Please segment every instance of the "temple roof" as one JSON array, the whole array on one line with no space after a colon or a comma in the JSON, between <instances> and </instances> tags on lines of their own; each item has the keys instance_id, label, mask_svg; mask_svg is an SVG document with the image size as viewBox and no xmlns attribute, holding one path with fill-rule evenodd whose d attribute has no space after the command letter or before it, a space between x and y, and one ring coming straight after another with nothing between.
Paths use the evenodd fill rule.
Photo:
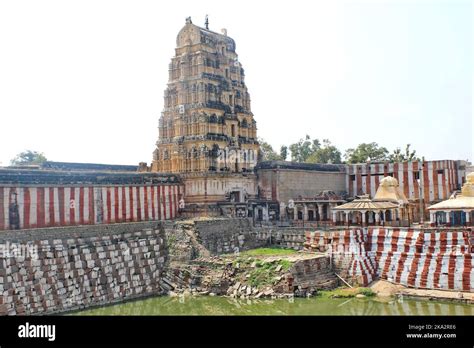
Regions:
<instances>
[{"instance_id":1,"label":"temple roof","mask_svg":"<svg viewBox=\"0 0 474 348\"><path fill-rule=\"evenodd\" d=\"M405 195L399 186L397 179L389 176L383 178L380 182L379 186L375 195L372 201L389 201L402 204L407 204L409 203Z\"/></svg>"},{"instance_id":2,"label":"temple roof","mask_svg":"<svg viewBox=\"0 0 474 348\"><path fill-rule=\"evenodd\" d=\"M350 202L333 208L333 210L338 210L342 211L346 210L361 211L374 211L394 209L400 208L398 204L386 201L372 201L369 197L369 195L364 195Z\"/></svg>"},{"instance_id":3,"label":"temple roof","mask_svg":"<svg viewBox=\"0 0 474 348\"><path fill-rule=\"evenodd\" d=\"M235 42L233 39L224 34L217 33L205 28L200 27L192 23L189 17L189 21L188 18L185 25L179 32L177 38L177 47L182 47L188 45L192 45L202 43L212 46L225 43L228 50L234 52L236 47Z\"/></svg>"},{"instance_id":4,"label":"temple roof","mask_svg":"<svg viewBox=\"0 0 474 348\"><path fill-rule=\"evenodd\" d=\"M470 210L474 210L474 172L471 173L466 176L466 181L461 190L461 194L453 193L450 198L439 203L432 205L427 209L432 210L464 210L462 209Z\"/></svg>"}]
</instances>

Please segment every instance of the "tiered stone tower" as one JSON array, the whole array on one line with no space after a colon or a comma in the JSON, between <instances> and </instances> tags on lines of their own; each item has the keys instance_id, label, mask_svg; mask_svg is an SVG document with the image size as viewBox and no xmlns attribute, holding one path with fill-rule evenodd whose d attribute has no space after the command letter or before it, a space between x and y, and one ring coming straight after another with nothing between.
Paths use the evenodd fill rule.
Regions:
<instances>
[{"instance_id":1,"label":"tiered stone tower","mask_svg":"<svg viewBox=\"0 0 474 348\"><path fill-rule=\"evenodd\" d=\"M250 98L244 80L244 72L235 50L236 46L234 40L228 36L225 29L219 34L209 30L206 20L206 28L195 26L189 17L177 37L177 48L169 66L169 83L164 95L164 109L159 120L159 137L152 164L152 171L181 174L185 181L186 202L197 203L208 203L226 200L242 202L256 194L256 180L253 170L257 162L259 147L257 140L256 125L250 106Z\"/></svg>"}]
</instances>

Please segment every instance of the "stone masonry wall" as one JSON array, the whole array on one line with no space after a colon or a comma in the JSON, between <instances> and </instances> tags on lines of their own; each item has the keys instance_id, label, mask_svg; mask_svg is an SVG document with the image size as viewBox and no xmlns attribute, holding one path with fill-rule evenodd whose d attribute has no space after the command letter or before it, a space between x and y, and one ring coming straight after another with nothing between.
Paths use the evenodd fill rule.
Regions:
<instances>
[{"instance_id":1,"label":"stone masonry wall","mask_svg":"<svg viewBox=\"0 0 474 348\"><path fill-rule=\"evenodd\" d=\"M3 248L0 258L0 315L17 315L48 314L123 301L129 299L163 293L159 281L167 260L167 250L162 225L156 221L145 223L122 224L103 226L87 226L64 228L33 229L26 231L13 231L0 233L0 244Z\"/></svg>"},{"instance_id":2,"label":"stone masonry wall","mask_svg":"<svg viewBox=\"0 0 474 348\"><path fill-rule=\"evenodd\" d=\"M230 253L259 247L264 244L257 239L257 233L254 229L250 220L248 219L223 219L221 220L199 221L195 222L197 237L204 247L213 255L225 253Z\"/></svg>"}]
</instances>

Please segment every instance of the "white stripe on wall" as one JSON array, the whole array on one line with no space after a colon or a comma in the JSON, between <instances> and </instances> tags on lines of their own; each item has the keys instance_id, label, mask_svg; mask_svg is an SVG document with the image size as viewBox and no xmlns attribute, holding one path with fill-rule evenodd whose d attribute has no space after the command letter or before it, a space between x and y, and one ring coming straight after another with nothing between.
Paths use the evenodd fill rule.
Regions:
<instances>
[{"instance_id":1,"label":"white stripe on wall","mask_svg":"<svg viewBox=\"0 0 474 348\"><path fill-rule=\"evenodd\" d=\"M126 217L125 215L126 220L129 220L130 218L130 187L125 187L125 193L126 211Z\"/></svg>"},{"instance_id":2,"label":"white stripe on wall","mask_svg":"<svg viewBox=\"0 0 474 348\"><path fill-rule=\"evenodd\" d=\"M151 191L151 187L149 186L146 187L147 192L147 196L148 214L148 218L149 220L153 220L152 203Z\"/></svg>"},{"instance_id":3,"label":"white stripe on wall","mask_svg":"<svg viewBox=\"0 0 474 348\"><path fill-rule=\"evenodd\" d=\"M50 189L49 187L45 187L44 190L44 204L45 220L45 224L47 227L50 223L50 212L49 208L50 202Z\"/></svg>"},{"instance_id":4,"label":"white stripe on wall","mask_svg":"<svg viewBox=\"0 0 474 348\"><path fill-rule=\"evenodd\" d=\"M139 187L140 200L140 204L141 216L140 218L142 221L145 220L145 210L144 193L144 187L142 186Z\"/></svg>"},{"instance_id":5,"label":"white stripe on wall","mask_svg":"<svg viewBox=\"0 0 474 348\"><path fill-rule=\"evenodd\" d=\"M75 203L74 207L74 212L75 224L80 224L80 187L75 187L74 190ZM84 200L84 205L86 205L85 201Z\"/></svg>"},{"instance_id":6,"label":"white stripe on wall","mask_svg":"<svg viewBox=\"0 0 474 348\"><path fill-rule=\"evenodd\" d=\"M84 187L84 213L83 211L84 217L84 222L90 222L89 219L90 212L89 211L89 189L88 187Z\"/></svg>"},{"instance_id":7,"label":"white stripe on wall","mask_svg":"<svg viewBox=\"0 0 474 348\"><path fill-rule=\"evenodd\" d=\"M37 188L29 188L30 196L30 226L38 224L37 223L37 207L38 203L37 196Z\"/></svg>"},{"instance_id":8,"label":"white stripe on wall","mask_svg":"<svg viewBox=\"0 0 474 348\"><path fill-rule=\"evenodd\" d=\"M135 221L137 218L137 187L131 187L132 191L133 207L133 214Z\"/></svg>"},{"instance_id":9,"label":"white stripe on wall","mask_svg":"<svg viewBox=\"0 0 474 348\"><path fill-rule=\"evenodd\" d=\"M110 205L111 213L111 221L109 222L115 222L116 219L115 214L115 199L116 199L115 195L115 191L114 187L110 187L108 188L110 191L110 195L111 201Z\"/></svg>"},{"instance_id":10,"label":"white stripe on wall","mask_svg":"<svg viewBox=\"0 0 474 348\"><path fill-rule=\"evenodd\" d=\"M10 195L10 189L9 187L5 187L4 190L4 215L5 227L6 229L10 229L9 213Z\"/></svg>"}]
</instances>

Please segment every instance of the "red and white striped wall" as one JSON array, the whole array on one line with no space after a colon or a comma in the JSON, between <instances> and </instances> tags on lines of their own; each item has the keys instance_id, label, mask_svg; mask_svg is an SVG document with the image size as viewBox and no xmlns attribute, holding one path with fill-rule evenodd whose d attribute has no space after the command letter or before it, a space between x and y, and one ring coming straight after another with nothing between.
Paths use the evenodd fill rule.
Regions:
<instances>
[{"instance_id":1,"label":"red and white striped wall","mask_svg":"<svg viewBox=\"0 0 474 348\"><path fill-rule=\"evenodd\" d=\"M321 245L326 245L336 266L347 271L348 276L365 286L377 277L410 287L432 289L438 289L474 292L474 247L472 243L473 232L469 229L453 230L435 230L423 231L407 228L388 228L375 227L371 228L358 228L327 232L305 232L305 250L321 250Z\"/></svg>"},{"instance_id":2,"label":"red and white striped wall","mask_svg":"<svg viewBox=\"0 0 474 348\"><path fill-rule=\"evenodd\" d=\"M354 196L364 194L368 194L372 197L375 195L381 179L386 176L393 176L398 180L399 184L407 198L412 199L418 199L420 190L417 180L417 176L423 167L423 176L421 180L423 184L423 193L425 202L429 202L447 199L458 186L461 172L457 169L457 162L452 160L444 160L442 161L425 161L423 166L423 162L420 161L397 163L360 164L346 165L346 186L349 196Z\"/></svg>"},{"instance_id":3,"label":"red and white striped wall","mask_svg":"<svg viewBox=\"0 0 474 348\"><path fill-rule=\"evenodd\" d=\"M48 187L40 186L0 186L0 230L12 229L15 221L9 221L17 216L19 229L61 226L91 224L96 224L173 219L177 216L179 200L182 192L181 185L172 185L97 186L52 186Z\"/></svg>"}]
</instances>

